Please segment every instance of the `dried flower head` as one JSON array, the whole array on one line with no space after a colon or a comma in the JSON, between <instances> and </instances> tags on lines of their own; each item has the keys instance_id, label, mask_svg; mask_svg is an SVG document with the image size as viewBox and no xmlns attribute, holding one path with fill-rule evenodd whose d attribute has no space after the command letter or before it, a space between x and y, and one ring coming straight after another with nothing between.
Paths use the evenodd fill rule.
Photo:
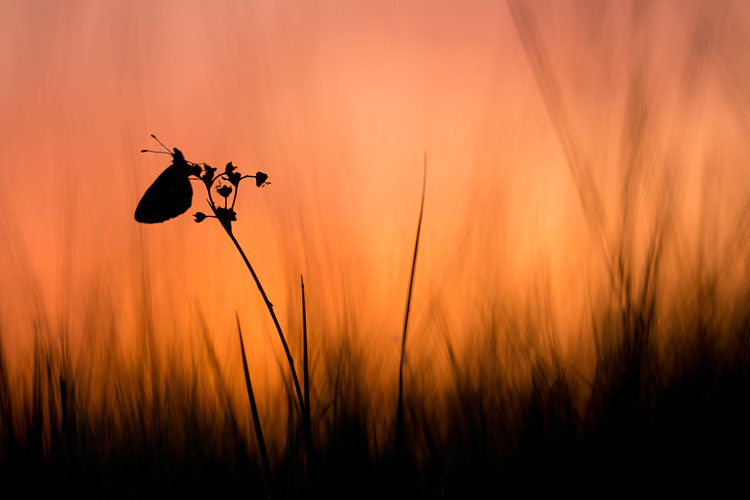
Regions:
<instances>
[{"instance_id":1,"label":"dried flower head","mask_svg":"<svg viewBox=\"0 0 750 500\"><path fill-rule=\"evenodd\" d=\"M210 189L215 179L214 175L217 170L209 165L205 164L204 167L204 172L201 178L208 189Z\"/></svg>"},{"instance_id":2,"label":"dried flower head","mask_svg":"<svg viewBox=\"0 0 750 500\"><path fill-rule=\"evenodd\" d=\"M223 185L217 188L217 190L218 194L223 197L226 198L231 194L233 190L231 186L227 185Z\"/></svg>"},{"instance_id":3,"label":"dried flower head","mask_svg":"<svg viewBox=\"0 0 750 500\"><path fill-rule=\"evenodd\" d=\"M215 210L216 216L219 220L219 221L223 223L227 223L232 222L237 220L236 213L233 209L229 208L217 207Z\"/></svg>"},{"instance_id":4,"label":"dried flower head","mask_svg":"<svg viewBox=\"0 0 750 500\"><path fill-rule=\"evenodd\" d=\"M264 185L271 184L266 180L268 179L268 175L262 172L259 171L255 173L256 185L258 187L266 186Z\"/></svg>"}]
</instances>

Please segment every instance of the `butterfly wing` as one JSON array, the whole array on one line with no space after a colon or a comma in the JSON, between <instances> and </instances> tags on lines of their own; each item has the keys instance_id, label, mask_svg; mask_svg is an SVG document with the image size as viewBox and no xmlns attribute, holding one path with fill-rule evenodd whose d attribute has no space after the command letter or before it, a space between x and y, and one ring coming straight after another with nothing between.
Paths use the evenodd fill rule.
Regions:
<instances>
[{"instance_id":1,"label":"butterfly wing","mask_svg":"<svg viewBox=\"0 0 750 500\"><path fill-rule=\"evenodd\" d=\"M189 209L192 203L192 189L187 174L180 164L174 163L162 172L147 190L141 199L135 211L135 221L142 223L160 223L180 215Z\"/></svg>"}]
</instances>

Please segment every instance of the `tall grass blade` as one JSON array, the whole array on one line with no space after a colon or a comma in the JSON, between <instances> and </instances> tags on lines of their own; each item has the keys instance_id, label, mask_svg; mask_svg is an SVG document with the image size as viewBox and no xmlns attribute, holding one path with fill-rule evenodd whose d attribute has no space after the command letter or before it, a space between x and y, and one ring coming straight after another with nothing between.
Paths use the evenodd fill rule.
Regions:
<instances>
[{"instance_id":1,"label":"tall grass blade","mask_svg":"<svg viewBox=\"0 0 750 500\"><path fill-rule=\"evenodd\" d=\"M308 465L311 458L312 446L311 412L309 378L308 344L306 316L306 305L304 285L304 281L301 274L302 315L303 335L303 385L305 406L304 407L304 415L305 435L307 451Z\"/></svg>"},{"instance_id":2,"label":"tall grass blade","mask_svg":"<svg viewBox=\"0 0 750 500\"><path fill-rule=\"evenodd\" d=\"M270 464L264 439L256 403L252 387L247 360L245 353L244 345L239 318L237 313L236 318L237 326L240 342L244 373L246 386L252 414L254 427L261 457L265 480L266 484L266 488L270 496L271 486L271 475Z\"/></svg>"},{"instance_id":3,"label":"tall grass blade","mask_svg":"<svg viewBox=\"0 0 750 500\"><path fill-rule=\"evenodd\" d=\"M397 413L397 427L396 431L397 445L400 447L403 442L404 432L403 403L403 367L410 308L416 264L422 222L426 185L426 173L427 169L426 156L426 151L424 157L422 192L418 222L413 256L408 290L402 338L399 366L398 394Z\"/></svg>"}]
</instances>

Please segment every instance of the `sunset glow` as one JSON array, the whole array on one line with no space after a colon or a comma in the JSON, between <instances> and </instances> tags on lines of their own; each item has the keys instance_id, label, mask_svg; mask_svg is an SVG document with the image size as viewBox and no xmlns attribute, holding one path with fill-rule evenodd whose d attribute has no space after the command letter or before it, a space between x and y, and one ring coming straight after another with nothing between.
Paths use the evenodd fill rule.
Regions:
<instances>
[{"instance_id":1,"label":"sunset glow","mask_svg":"<svg viewBox=\"0 0 750 500\"><path fill-rule=\"evenodd\" d=\"M688 313L703 304L696 283L714 273L712 319L722 332L735 316L736 298L745 291L749 269L750 4L744 2L412 1L93 1L0 0L0 318L3 348L12 376L29 377L36 331L52 346L67 345L72 360L93 379L105 380L113 362L137 371L145 342L152 342L166 380L188 380L187 366L210 370L205 338L213 344L233 402L247 405L234 314L239 314L254 385L272 444L286 434L283 351L259 294L237 252L214 218L196 225L191 214L208 210L205 193L195 181L193 203L186 214L160 224L138 225L132 215L142 194L171 161L168 156L138 152L159 147L149 135L183 151L187 160L223 169L230 160L245 173L266 172L270 185L240 190L234 231L266 288L299 366L302 347L300 276L304 276L314 397L323 404L330 391L329 349L345 338L360 357L375 405L372 427L385 428L392 417L402 329L426 153L427 187L406 354L406 385L427 398L452 384L451 354L470 357L487 349L484 332L495 327L502 368L517 385L531 384L530 372L542 355L525 357L533 345L550 346L581 386L575 404L586 406L586 383L596 372L595 314L654 297L655 345L665 345L682 335L674 316L691 325ZM113 397L88 386L91 401ZM249 430L249 409L237 412ZM201 389L217 401L212 384Z\"/></svg>"}]
</instances>

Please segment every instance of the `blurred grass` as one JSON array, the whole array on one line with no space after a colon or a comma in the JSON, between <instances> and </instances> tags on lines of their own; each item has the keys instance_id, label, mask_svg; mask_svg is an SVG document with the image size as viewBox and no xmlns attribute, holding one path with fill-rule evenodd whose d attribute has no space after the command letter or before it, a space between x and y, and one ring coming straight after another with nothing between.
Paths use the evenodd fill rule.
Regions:
<instances>
[{"instance_id":1,"label":"blurred grass","mask_svg":"<svg viewBox=\"0 0 750 500\"><path fill-rule=\"evenodd\" d=\"M750 286L740 286L729 301L714 294L717 276L705 267L684 278L684 294L668 301L674 309L659 310L659 300L613 301L591 308L589 335L595 357L590 370L564 359L555 340L543 330L555 327L541 315L524 322L490 306L473 321L471 340L463 349L454 346L450 335L444 331L445 364L413 363L407 373L404 404L408 455L395 452L394 411L396 392L389 377L372 377L376 370L398 370L378 363L347 333L321 338L311 366L312 422L315 450L310 462L310 483L304 483L304 433L294 415L296 400L291 384L259 401L264 427L268 429L274 493L279 498L307 493L375 497L394 491L417 496L458 497L485 492L568 490L635 487L654 481L660 484L719 481L741 483L748 465L750 360L748 354ZM9 370L7 350L0 350L0 457L3 485L16 484L35 492L70 491L82 496L135 497L180 493L189 496L246 492L263 495L263 476L246 402L227 388L227 379L241 380L242 373L218 361L207 328L198 315L194 330L183 332L183 349L166 348L160 357L148 337L138 344L133 364L120 343L115 307L97 308L97 320L84 335L90 338L73 354L67 353L47 320L35 322L33 348L24 362ZM152 338L156 333L146 328L137 334ZM145 309L143 325L151 324Z\"/></svg>"}]
</instances>

